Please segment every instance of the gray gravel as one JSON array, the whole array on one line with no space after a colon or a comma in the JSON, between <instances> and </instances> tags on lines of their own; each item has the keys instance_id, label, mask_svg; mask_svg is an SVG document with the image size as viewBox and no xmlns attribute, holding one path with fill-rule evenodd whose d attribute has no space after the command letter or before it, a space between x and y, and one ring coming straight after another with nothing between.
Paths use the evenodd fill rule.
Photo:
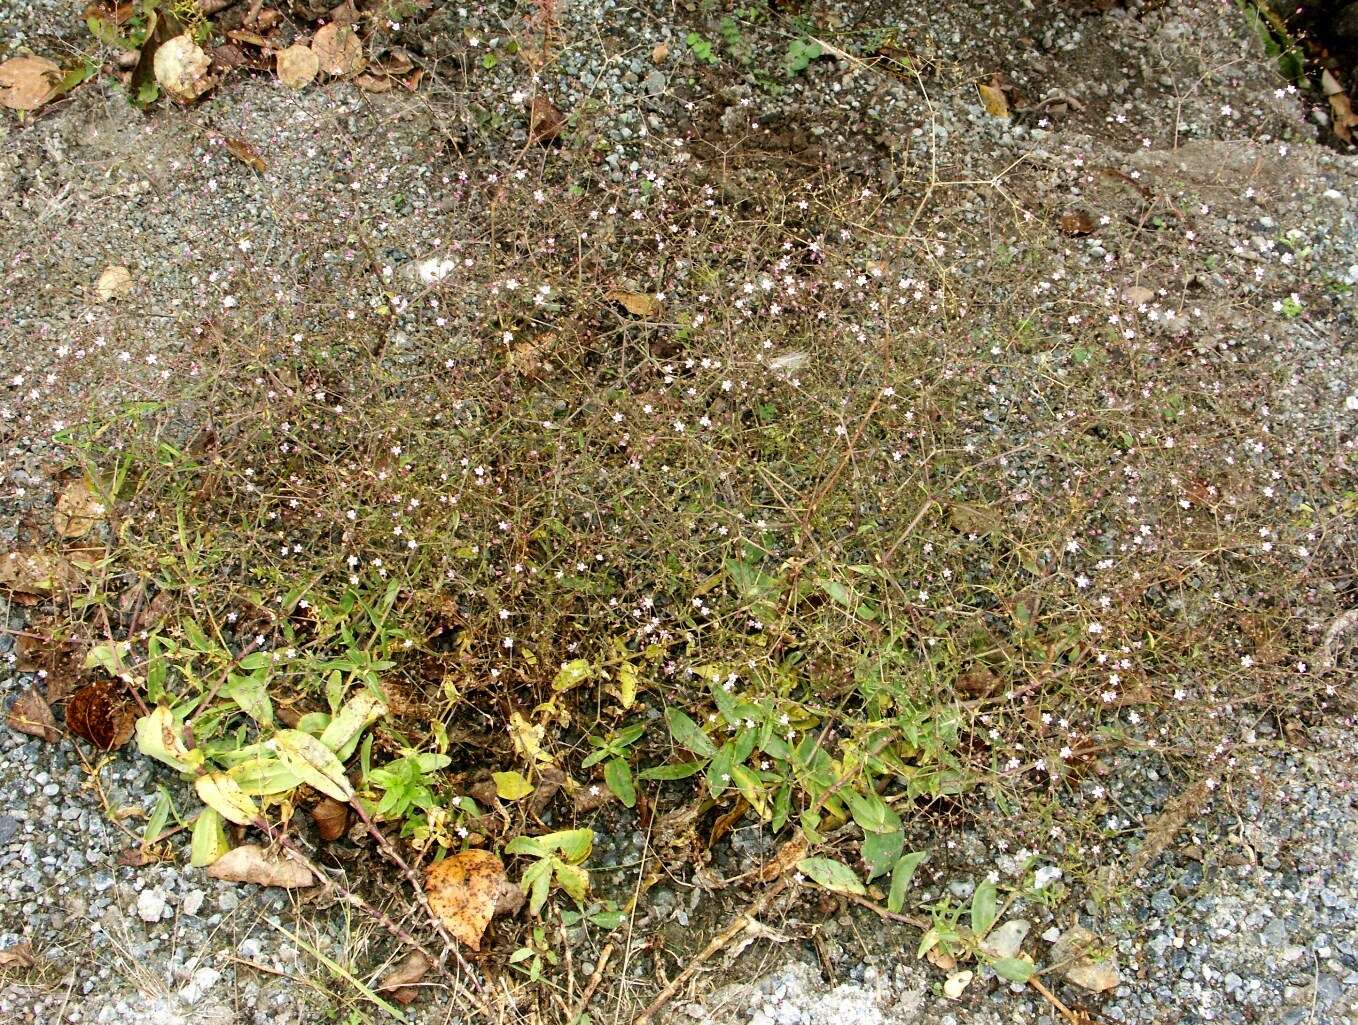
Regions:
<instances>
[{"instance_id":1,"label":"gray gravel","mask_svg":"<svg viewBox=\"0 0 1358 1025\"><path fill-rule=\"evenodd\" d=\"M978 76L1002 69L1027 97L1077 96L1083 109L998 123L968 90L945 91L926 109L915 92L847 61L819 60L773 98L744 79L713 79L681 42L690 29L716 39L715 25L601 0L563 9L564 56L546 86L565 111L596 105L605 173L617 182L634 178L633 163L675 170L674 137L765 132L790 152L856 173L888 195L934 142L946 177L983 180L1021 159L1041 189L1117 213L1118 186L1085 186L1074 169L1102 162L1177 183L1181 203L1208 203L1193 268L1210 256L1218 270L1203 275L1204 353L1229 369L1245 341L1294 373L1297 387L1276 397L1264 426L1303 459L1351 475L1358 394L1352 294L1336 290L1305 324L1270 311L1296 282L1358 283L1358 167L1320 143L1306 105L1280 87L1231 5L1210 0L1114 9L1098 17L1013 3L936 4L910 23L909 43L923 60ZM247 257L295 282L305 257L294 250L289 218L362 217L396 266L427 256L441 238L468 237L460 209L443 203L457 168L439 142L467 143L473 171L513 158L526 140L522 76L506 60L472 92L439 83L414 96L363 94L345 84L291 94L264 80L233 79L196 111L132 112L107 83L90 83L32 126L0 128L0 300L6 362L3 539L52 503L50 424L97 388L171 394L178 375L194 372L175 333L202 315L228 316L233 281ZM184 866L118 864L138 832L164 778L124 752L102 762L97 783L70 747L2 732L0 738L0 951L26 939L42 956L41 968L0 982L0 1015L19 1022L311 1023L326 1020L329 983L299 939L371 978L380 975L386 948L361 924L278 893L218 883ZM1080 921L1115 946L1124 981L1103 998L1057 988L1108 1022L1358 1023L1358 874L1353 721L1330 712L1299 741L1262 723L1241 723L1236 759L1258 785L1225 789L1122 894L1099 904L1081 890L1059 909L1015 908L1034 924L1023 948L1043 963L1052 934ZM828 980L804 942L757 942L718 976L729 983L700 1005L677 1005L670 1019L745 1025L1058 1022L1048 1004L983 972L956 1002L938 994L944 974L912 957L916 934L857 914L806 923L792 910L767 924L792 936L803 925L820 930L833 972ZM1111 820L1099 860L1125 864L1142 840L1141 824L1187 785L1160 760L1120 755L1085 801ZM505 37L509 11L443 5L427 19L392 31L397 41L439 62L476 61ZM1180 288L1186 269L1171 262L1105 271L1105 252L1093 241L1038 257L1033 274L1067 270L1063 288ZM10 6L0 56L31 49L56 56L87 44L65 6L44 1ZM965 832L922 884L967 893L981 873L1006 863L1000 837ZM102 267L126 263L139 285L123 321L98 321L115 345L93 343L91 286ZM938 217L985 220L996 197L970 187L947 191ZM263 144L272 175L248 174L223 151L221 133ZM831 12L846 29L893 23L900 12L838 4ZM687 926L687 895L655 892L647 920ZM641 839L624 833L600 844L598 862L627 864ZM418 361L430 327L408 324L392 358ZM762 841L739 831L727 869L755 857ZM0 682L4 705L33 680L15 672ZM450 1005L438 998L415 1014L445 1022ZM1306 252L1284 260L1286 232L1297 232ZM143 315L165 315L177 330L145 330ZM672 55L658 68L649 55L663 41ZM319 279L347 256L324 253ZM23 395L38 380L49 390L37 401ZM751 40L777 52L772 30ZM22 630L26 616L11 608L8 626Z\"/></svg>"}]
</instances>

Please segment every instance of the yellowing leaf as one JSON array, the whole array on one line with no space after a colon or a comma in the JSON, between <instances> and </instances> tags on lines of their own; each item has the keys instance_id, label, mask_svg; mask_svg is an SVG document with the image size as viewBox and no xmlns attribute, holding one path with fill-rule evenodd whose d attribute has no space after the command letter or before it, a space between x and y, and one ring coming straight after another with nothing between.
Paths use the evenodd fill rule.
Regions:
<instances>
[{"instance_id":1,"label":"yellowing leaf","mask_svg":"<svg viewBox=\"0 0 1358 1025\"><path fill-rule=\"evenodd\" d=\"M534 788L522 774L512 771L491 773L495 784L497 796L504 800L516 801L532 793Z\"/></svg>"},{"instance_id":2,"label":"yellowing leaf","mask_svg":"<svg viewBox=\"0 0 1358 1025\"><path fill-rule=\"evenodd\" d=\"M195 772L203 763L203 752L198 749L189 750L183 740L183 722L178 719L169 707L161 705L137 720L135 730L138 750L143 754L156 759L182 772Z\"/></svg>"},{"instance_id":3,"label":"yellowing leaf","mask_svg":"<svg viewBox=\"0 0 1358 1025\"><path fill-rule=\"evenodd\" d=\"M639 676L639 668L631 662L622 662L618 668L619 699L624 709L630 709L635 701L638 690Z\"/></svg>"},{"instance_id":4,"label":"yellowing leaf","mask_svg":"<svg viewBox=\"0 0 1358 1025\"><path fill-rule=\"evenodd\" d=\"M587 871L576 866L556 860L553 869L557 882L565 892L577 902L583 903L589 888L589 875Z\"/></svg>"},{"instance_id":5,"label":"yellowing leaf","mask_svg":"<svg viewBox=\"0 0 1358 1025\"><path fill-rule=\"evenodd\" d=\"M595 671L593 666L587 659L573 659L562 664L552 683L553 691L560 692L569 690L579 685L589 679Z\"/></svg>"},{"instance_id":6,"label":"yellowing leaf","mask_svg":"<svg viewBox=\"0 0 1358 1025\"><path fill-rule=\"evenodd\" d=\"M332 751L317 738L297 729L279 731L269 743L284 764L304 782L329 797L346 802L353 797L353 789L345 774L343 765Z\"/></svg>"},{"instance_id":7,"label":"yellowing leaf","mask_svg":"<svg viewBox=\"0 0 1358 1025\"><path fill-rule=\"evenodd\" d=\"M541 743L545 733L545 727L531 723L520 713L516 711L510 715L510 733L516 752L530 763L539 761L550 762L552 757L542 750Z\"/></svg>"},{"instance_id":8,"label":"yellowing leaf","mask_svg":"<svg viewBox=\"0 0 1358 1025\"><path fill-rule=\"evenodd\" d=\"M648 317L654 315L659 309L659 302L652 295L623 289L612 289L605 293L605 299L618 302L630 313L635 316Z\"/></svg>"},{"instance_id":9,"label":"yellowing leaf","mask_svg":"<svg viewBox=\"0 0 1358 1025\"><path fill-rule=\"evenodd\" d=\"M992 85L984 84L978 84L977 88L986 111L991 115L998 118L1008 118L1010 114L1009 104L1002 89Z\"/></svg>"},{"instance_id":10,"label":"yellowing leaf","mask_svg":"<svg viewBox=\"0 0 1358 1025\"><path fill-rule=\"evenodd\" d=\"M259 809L231 776L224 772L213 772L198 777L195 781L195 788L199 796L208 807L218 812L226 820L239 825L253 825L260 815Z\"/></svg>"},{"instance_id":11,"label":"yellowing leaf","mask_svg":"<svg viewBox=\"0 0 1358 1025\"><path fill-rule=\"evenodd\" d=\"M374 695L367 691L362 691L343 704L321 733L319 738L321 743L335 754L341 760L347 759L352 753L363 731L374 722L387 713L387 706Z\"/></svg>"},{"instance_id":12,"label":"yellowing leaf","mask_svg":"<svg viewBox=\"0 0 1358 1025\"><path fill-rule=\"evenodd\" d=\"M453 937L474 951L479 951L481 938L495 911L496 905L507 880L503 865L498 857L491 852L474 849L460 852L430 866L426 873L425 890L430 906Z\"/></svg>"}]
</instances>

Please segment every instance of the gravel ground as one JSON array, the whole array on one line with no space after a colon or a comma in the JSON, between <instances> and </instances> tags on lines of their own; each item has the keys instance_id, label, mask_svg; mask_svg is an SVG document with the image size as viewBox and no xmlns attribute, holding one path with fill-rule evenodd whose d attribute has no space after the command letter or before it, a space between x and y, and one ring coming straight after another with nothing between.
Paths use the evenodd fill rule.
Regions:
<instances>
[{"instance_id":1,"label":"gravel ground","mask_svg":"<svg viewBox=\"0 0 1358 1025\"><path fill-rule=\"evenodd\" d=\"M913 14L901 38L946 81L1002 70L1026 98L1077 97L1080 103L1003 123L986 115L972 89L944 89L928 99L849 60L821 59L775 96L697 62L681 42L690 30L716 37L713 22L599 0L563 9L564 58L545 84L563 110L591 110L606 174L625 182L639 166L678 172L675 139L747 144L856 173L886 196L901 187L902 162L932 153L945 180L982 183L1011 168L1018 184L1057 205L1073 198L1117 217L1130 191L1118 182L1084 180L1076 169L1103 163L1146 178L1198 214L1190 261L1173 252L1106 253L1095 239L1038 254L1034 268L1074 295L1135 285L1153 290L1145 329L1167 331L1153 295L1179 294L1196 267L1202 346L1229 375L1246 343L1292 374L1295 387L1272 396L1260 422L1296 460L1351 478L1358 399L1352 292L1334 289L1300 321L1269 312L1295 282L1358 283L1358 166L1322 145L1305 104L1279 86L1232 6L1211 0L1050 14L1023 3L944 3ZM201 368L189 332L204 316L228 319L242 264L322 289L353 255L327 251L316 261L297 244L297 224L361 221L375 225L375 244L398 269L437 251L443 238L470 237L457 183L514 159L526 140L522 73L507 59L464 89L454 73L494 52L523 15L505 8L444 6L391 32L394 39L451 74L414 95L365 94L343 83L292 94L263 79L232 78L198 109L137 114L104 82L92 82L27 127L7 120L0 152L0 334L5 340L3 540L10 541L52 505L54 448L44 439L95 391L155 396ZM0 733L0 951L27 940L42 958L38 969L3 977L0 1014L14 1021L321 1022L331 1002L315 950L369 978L383 971L381 939L341 913L279 893L215 882L184 866L119 864L161 785L176 786L124 751L91 768L71 748ZM1333 713L1280 735L1270 721L1242 723L1235 760L1258 785L1220 788L1158 856L1106 901L1094 901L1094 871L1059 908L1014 908L1033 924L1023 949L1045 962L1052 936L1079 920L1116 949L1122 982L1100 998L1060 982L1056 991L1103 1022L1358 1023L1358 875L1352 720ZM738 1024L1057 1022L1050 1005L983 972L956 1001L940 995L943 973L911 957L916 932L836 910L822 920L785 908L766 921L786 942L758 941L707 980L713 994L701 1004L674 1004L668 1018ZM1145 754L1117 756L1086 801L1108 819L1102 864L1127 865L1144 839L1143 824L1190 785ZM0 51L66 54L87 44L65 6L45 1L7 7L11 27ZM963 830L924 880L966 894L980 871L1005 862L998 838ZM996 195L973 184L943 191L930 218L987 221ZM110 262L129 266L138 287L117 315L91 301L92 282ZM897 22L901 14L870 4L821 12L847 34ZM689 909L665 890L652 892L646 922L686 930ZM269 174L253 174L226 153L222 137L249 139L267 154ZM625 831L599 845L599 863L627 864L641 840ZM395 339L391 360L417 364L427 340L416 325ZM738 872L759 842L738 835L725 868ZM443 995L414 1012L429 1021L457 1020ZM4 704L34 680L17 670L0 682ZM750 33L751 52L778 55L780 36ZM29 617L14 607L8 626L23 630Z\"/></svg>"}]
</instances>

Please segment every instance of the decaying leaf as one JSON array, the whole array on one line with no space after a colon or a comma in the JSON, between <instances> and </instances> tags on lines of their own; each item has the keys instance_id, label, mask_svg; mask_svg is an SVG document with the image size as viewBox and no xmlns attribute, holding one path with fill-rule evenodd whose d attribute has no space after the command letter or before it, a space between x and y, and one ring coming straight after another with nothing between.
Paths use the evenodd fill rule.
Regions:
<instances>
[{"instance_id":1,"label":"decaying leaf","mask_svg":"<svg viewBox=\"0 0 1358 1025\"><path fill-rule=\"evenodd\" d=\"M1064 233L1071 236L1082 236L1089 235L1094 229L1094 220L1088 212L1083 210L1067 210L1061 214L1058 223L1060 230Z\"/></svg>"},{"instance_id":2,"label":"decaying leaf","mask_svg":"<svg viewBox=\"0 0 1358 1025\"><path fill-rule=\"evenodd\" d=\"M125 296L131 291L133 280L130 272L127 267L116 265L110 265L103 270L96 282L96 292L101 302L108 302Z\"/></svg>"},{"instance_id":3,"label":"decaying leaf","mask_svg":"<svg viewBox=\"0 0 1358 1025\"><path fill-rule=\"evenodd\" d=\"M306 45L296 44L286 48L278 53L276 67L279 80L289 89L300 90L312 82L320 71L320 62L315 52Z\"/></svg>"},{"instance_id":4,"label":"decaying leaf","mask_svg":"<svg viewBox=\"0 0 1358 1025\"><path fill-rule=\"evenodd\" d=\"M26 111L36 109L53 97L57 90L61 77L61 69L54 63L42 57L16 57L0 64L0 104L11 109Z\"/></svg>"},{"instance_id":5,"label":"decaying leaf","mask_svg":"<svg viewBox=\"0 0 1358 1025\"><path fill-rule=\"evenodd\" d=\"M605 295L605 299L617 302L623 306L627 311L635 316L648 317L656 313L659 308L659 303L652 295L623 289L611 289Z\"/></svg>"},{"instance_id":6,"label":"decaying leaf","mask_svg":"<svg viewBox=\"0 0 1358 1025\"><path fill-rule=\"evenodd\" d=\"M800 835L784 843L776 852L774 858L759 869L756 873L756 878L763 882L770 882L780 877L805 856L808 850L807 840Z\"/></svg>"},{"instance_id":7,"label":"decaying leaf","mask_svg":"<svg viewBox=\"0 0 1358 1025\"><path fill-rule=\"evenodd\" d=\"M86 685L75 692L65 708L66 724L70 731L103 751L113 750L127 743L133 735L136 724L135 711L126 701L120 684L112 681L102 680Z\"/></svg>"},{"instance_id":8,"label":"decaying leaf","mask_svg":"<svg viewBox=\"0 0 1358 1025\"><path fill-rule=\"evenodd\" d=\"M46 701L34 689L28 688L13 702L6 720L8 726L15 731L41 739L47 742L55 742L60 736L54 717Z\"/></svg>"},{"instance_id":9,"label":"decaying leaf","mask_svg":"<svg viewBox=\"0 0 1358 1025\"><path fill-rule=\"evenodd\" d=\"M307 887L315 884L315 880L310 870L302 864L288 858L271 856L262 848L256 845L242 845L223 854L206 869L209 876L226 881L252 883L263 886L273 886L286 889Z\"/></svg>"},{"instance_id":10,"label":"decaying leaf","mask_svg":"<svg viewBox=\"0 0 1358 1025\"><path fill-rule=\"evenodd\" d=\"M982 83L977 86L982 102L986 110L991 116L999 118L1008 118L1010 114L1009 104L1003 90L995 85Z\"/></svg>"},{"instance_id":11,"label":"decaying leaf","mask_svg":"<svg viewBox=\"0 0 1358 1025\"><path fill-rule=\"evenodd\" d=\"M267 171L268 165L259 152L253 145L243 140L228 137L223 140L227 150L235 159L261 173Z\"/></svg>"},{"instance_id":12,"label":"decaying leaf","mask_svg":"<svg viewBox=\"0 0 1358 1025\"><path fill-rule=\"evenodd\" d=\"M213 83L210 75L211 61L208 55L194 40L190 33L183 33L168 40L156 50L153 65L156 80L169 96L186 104L195 100L210 88Z\"/></svg>"},{"instance_id":13,"label":"decaying leaf","mask_svg":"<svg viewBox=\"0 0 1358 1025\"><path fill-rule=\"evenodd\" d=\"M369 74L361 74L354 79L354 83L361 91L375 93L384 93L390 91L393 86L392 80L387 77Z\"/></svg>"},{"instance_id":14,"label":"decaying leaf","mask_svg":"<svg viewBox=\"0 0 1358 1025\"><path fill-rule=\"evenodd\" d=\"M32 550L28 551L14 550L0 557L0 585L15 593L20 604L32 604L32 600L25 600L17 595L47 595L64 591L76 581L78 576L73 566L64 558L56 554Z\"/></svg>"},{"instance_id":15,"label":"decaying leaf","mask_svg":"<svg viewBox=\"0 0 1358 1025\"><path fill-rule=\"evenodd\" d=\"M79 537L88 533L104 516L106 510L103 500L84 478L71 481L57 498L54 515L54 525L58 533L65 538Z\"/></svg>"},{"instance_id":16,"label":"decaying leaf","mask_svg":"<svg viewBox=\"0 0 1358 1025\"><path fill-rule=\"evenodd\" d=\"M343 835L348 826L349 806L328 796L314 806L311 813L318 832L322 839L328 842L333 842Z\"/></svg>"},{"instance_id":17,"label":"decaying leaf","mask_svg":"<svg viewBox=\"0 0 1358 1025\"><path fill-rule=\"evenodd\" d=\"M0 969L29 969L36 966L37 960L29 942L20 942L9 948L0 952Z\"/></svg>"},{"instance_id":18,"label":"decaying leaf","mask_svg":"<svg viewBox=\"0 0 1358 1025\"><path fill-rule=\"evenodd\" d=\"M669 55L670 49L667 43L662 42L652 49L651 58L654 63L659 64L665 62Z\"/></svg>"},{"instance_id":19,"label":"decaying leaf","mask_svg":"<svg viewBox=\"0 0 1358 1025\"><path fill-rule=\"evenodd\" d=\"M362 50L362 43L352 27L332 22L318 30L312 41L311 48L317 59L320 72L336 77L350 75L362 70L366 63Z\"/></svg>"},{"instance_id":20,"label":"decaying leaf","mask_svg":"<svg viewBox=\"0 0 1358 1025\"><path fill-rule=\"evenodd\" d=\"M396 1001L404 1005L411 1003L419 993L415 986L427 973L433 964L422 952L415 950L410 953L381 979L377 987L377 992L389 994Z\"/></svg>"},{"instance_id":21,"label":"decaying leaf","mask_svg":"<svg viewBox=\"0 0 1358 1025\"><path fill-rule=\"evenodd\" d=\"M943 985L943 995L949 999L954 1000L959 998L974 978L974 972L970 970L964 970L948 976Z\"/></svg>"},{"instance_id":22,"label":"decaying leaf","mask_svg":"<svg viewBox=\"0 0 1358 1025\"><path fill-rule=\"evenodd\" d=\"M558 138L566 124L566 117L543 93L537 93L532 98L529 110L529 141L533 144L547 143Z\"/></svg>"},{"instance_id":23,"label":"decaying leaf","mask_svg":"<svg viewBox=\"0 0 1358 1025\"><path fill-rule=\"evenodd\" d=\"M507 880L502 862L491 852L473 849L457 853L429 867L425 881L426 894L431 906L451 935L474 951L479 951L481 938L493 916L503 888Z\"/></svg>"}]
</instances>

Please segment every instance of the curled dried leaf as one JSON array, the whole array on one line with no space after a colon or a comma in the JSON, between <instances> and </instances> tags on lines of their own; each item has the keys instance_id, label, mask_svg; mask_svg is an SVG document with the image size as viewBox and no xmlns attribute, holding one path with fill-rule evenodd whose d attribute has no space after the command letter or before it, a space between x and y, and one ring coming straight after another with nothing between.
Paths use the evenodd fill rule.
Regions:
<instances>
[{"instance_id":1,"label":"curled dried leaf","mask_svg":"<svg viewBox=\"0 0 1358 1025\"><path fill-rule=\"evenodd\" d=\"M1010 114L1009 104L1003 90L995 85L985 84L978 84L977 88L986 111L993 117L1002 118L1008 118Z\"/></svg>"},{"instance_id":2,"label":"curled dried leaf","mask_svg":"<svg viewBox=\"0 0 1358 1025\"><path fill-rule=\"evenodd\" d=\"M388 993L399 1003L408 1004L414 1000L419 992L415 987L434 964L421 952L416 950L411 952L389 972L381 980L376 988L379 993Z\"/></svg>"},{"instance_id":3,"label":"curled dried leaf","mask_svg":"<svg viewBox=\"0 0 1358 1025\"><path fill-rule=\"evenodd\" d=\"M33 688L25 690L13 703L6 720L8 726L17 732L36 737L47 742L54 742L61 737L49 705Z\"/></svg>"},{"instance_id":4,"label":"curled dried leaf","mask_svg":"<svg viewBox=\"0 0 1358 1025\"><path fill-rule=\"evenodd\" d=\"M429 867L425 881L426 895L431 906L451 935L474 951L479 951L482 935L493 917L507 879L502 862L494 853L482 850L467 850L453 855Z\"/></svg>"},{"instance_id":5,"label":"curled dried leaf","mask_svg":"<svg viewBox=\"0 0 1358 1025\"><path fill-rule=\"evenodd\" d=\"M126 701L120 684L105 679L86 685L75 692L65 709L67 727L74 733L101 750L108 751L121 747L131 739L135 730L136 712Z\"/></svg>"},{"instance_id":6,"label":"curled dried leaf","mask_svg":"<svg viewBox=\"0 0 1358 1025\"><path fill-rule=\"evenodd\" d=\"M296 44L278 52L276 68L279 80L289 89L300 90L312 82L320 71L320 60L311 48L305 45Z\"/></svg>"},{"instance_id":7,"label":"curled dried leaf","mask_svg":"<svg viewBox=\"0 0 1358 1025\"><path fill-rule=\"evenodd\" d=\"M312 41L311 48L318 60L319 70L328 75L339 77L354 74L362 70L366 63L362 50L362 43L352 26L332 23L318 30Z\"/></svg>"},{"instance_id":8,"label":"curled dried leaf","mask_svg":"<svg viewBox=\"0 0 1358 1025\"><path fill-rule=\"evenodd\" d=\"M226 881L252 883L263 886L273 886L287 889L308 887L316 883L312 873L306 866L288 858L271 856L262 848L256 845L242 845L227 852L208 866L207 873L212 877Z\"/></svg>"},{"instance_id":9,"label":"curled dried leaf","mask_svg":"<svg viewBox=\"0 0 1358 1025\"><path fill-rule=\"evenodd\" d=\"M38 551L15 551L0 556L0 587L4 587L18 595L45 595L62 592L74 584L79 575L69 561L57 554ZM34 602L15 597L22 605Z\"/></svg>"},{"instance_id":10,"label":"curled dried leaf","mask_svg":"<svg viewBox=\"0 0 1358 1025\"><path fill-rule=\"evenodd\" d=\"M328 842L332 842L340 838L346 831L349 817L349 809L347 805L332 798L325 798L314 806L311 813L318 832L322 839Z\"/></svg>"},{"instance_id":11,"label":"curled dried leaf","mask_svg":"<svg viewBox=\"0 0 1358 1025\"><path fill-rule=\"evenodd\" d=\"M605 293L605 299L619 303L630 313L635 316L648 317L653 315L659 310L659 302L651 295L644 293L621 289L612 289Z\"/></svg>"},{"instance_id":12,"label":"curled dried leaf","mask_svg":"<svg viewBox=\"0 0 1358 1025\"><path fill-rule=\"evenodd\" d=\"M78 479L71 482L57 498L54 514L54 525L61 537L72 538L85 535L104 517L106 510L103 499L89 484L85 479Z\"/></svg>"},{"instance_id":13,"label":"curled dried leaf","mask_svg":"<svg viewBox=\"0 0 1358 1025\"><path fill-rule=\"evenodd\" d=\"M26 111L36 109L55 95L62 76L60 68L49 60L39 57L17 57L0 64L0 104L11 109Z\"/></svg>"},{"instance_id":14,"label":"curled dried leaf","mask_svg":"<svg viewBox=\"0 0 1358 1025\"><path fill-rule=\"evenodd\" d=\"M529 111L530 118L529 139L531 143L538 144L553 141L560 135L566 123L566 117L545 95L538 93L532 98Z\"/></svg>"},{"instance_id":15,"label":"curled dried leaf","mask_svg":"<svg viewBox=\"0 0 1358 1025\"><path fill-rule=\"evenodd\" d=\"M1088 212L1083 210L1069 210L1061 214L1058 222L1061 232L1071 236L1082 236L1090 234L1094 229L1094 220Z\"/></svg>"},{"instance_id":16,"label":"curled dried leaf","mask_svg":"<svg viewBox=\"0 0 1358 1025\"><path fill-rule=\"evenodd\" d=\"M0 968L21 969L28 969L36 967L37 961L31 945L27 942L20 942L7 949L0 952Z\"/></svg>"},{"instance_id":17,"label":"curled dried leaf","mask_svg":"<svg viewBox=\"0 0 1358 1025\"><path fill-rule=\"evenodd\" d=\"M108 302L125 296L131 291L133 280L130 271L125 266L111 265L103 270L96 282L96 292L101 302Z\"/></svg>"}]
</instances>

